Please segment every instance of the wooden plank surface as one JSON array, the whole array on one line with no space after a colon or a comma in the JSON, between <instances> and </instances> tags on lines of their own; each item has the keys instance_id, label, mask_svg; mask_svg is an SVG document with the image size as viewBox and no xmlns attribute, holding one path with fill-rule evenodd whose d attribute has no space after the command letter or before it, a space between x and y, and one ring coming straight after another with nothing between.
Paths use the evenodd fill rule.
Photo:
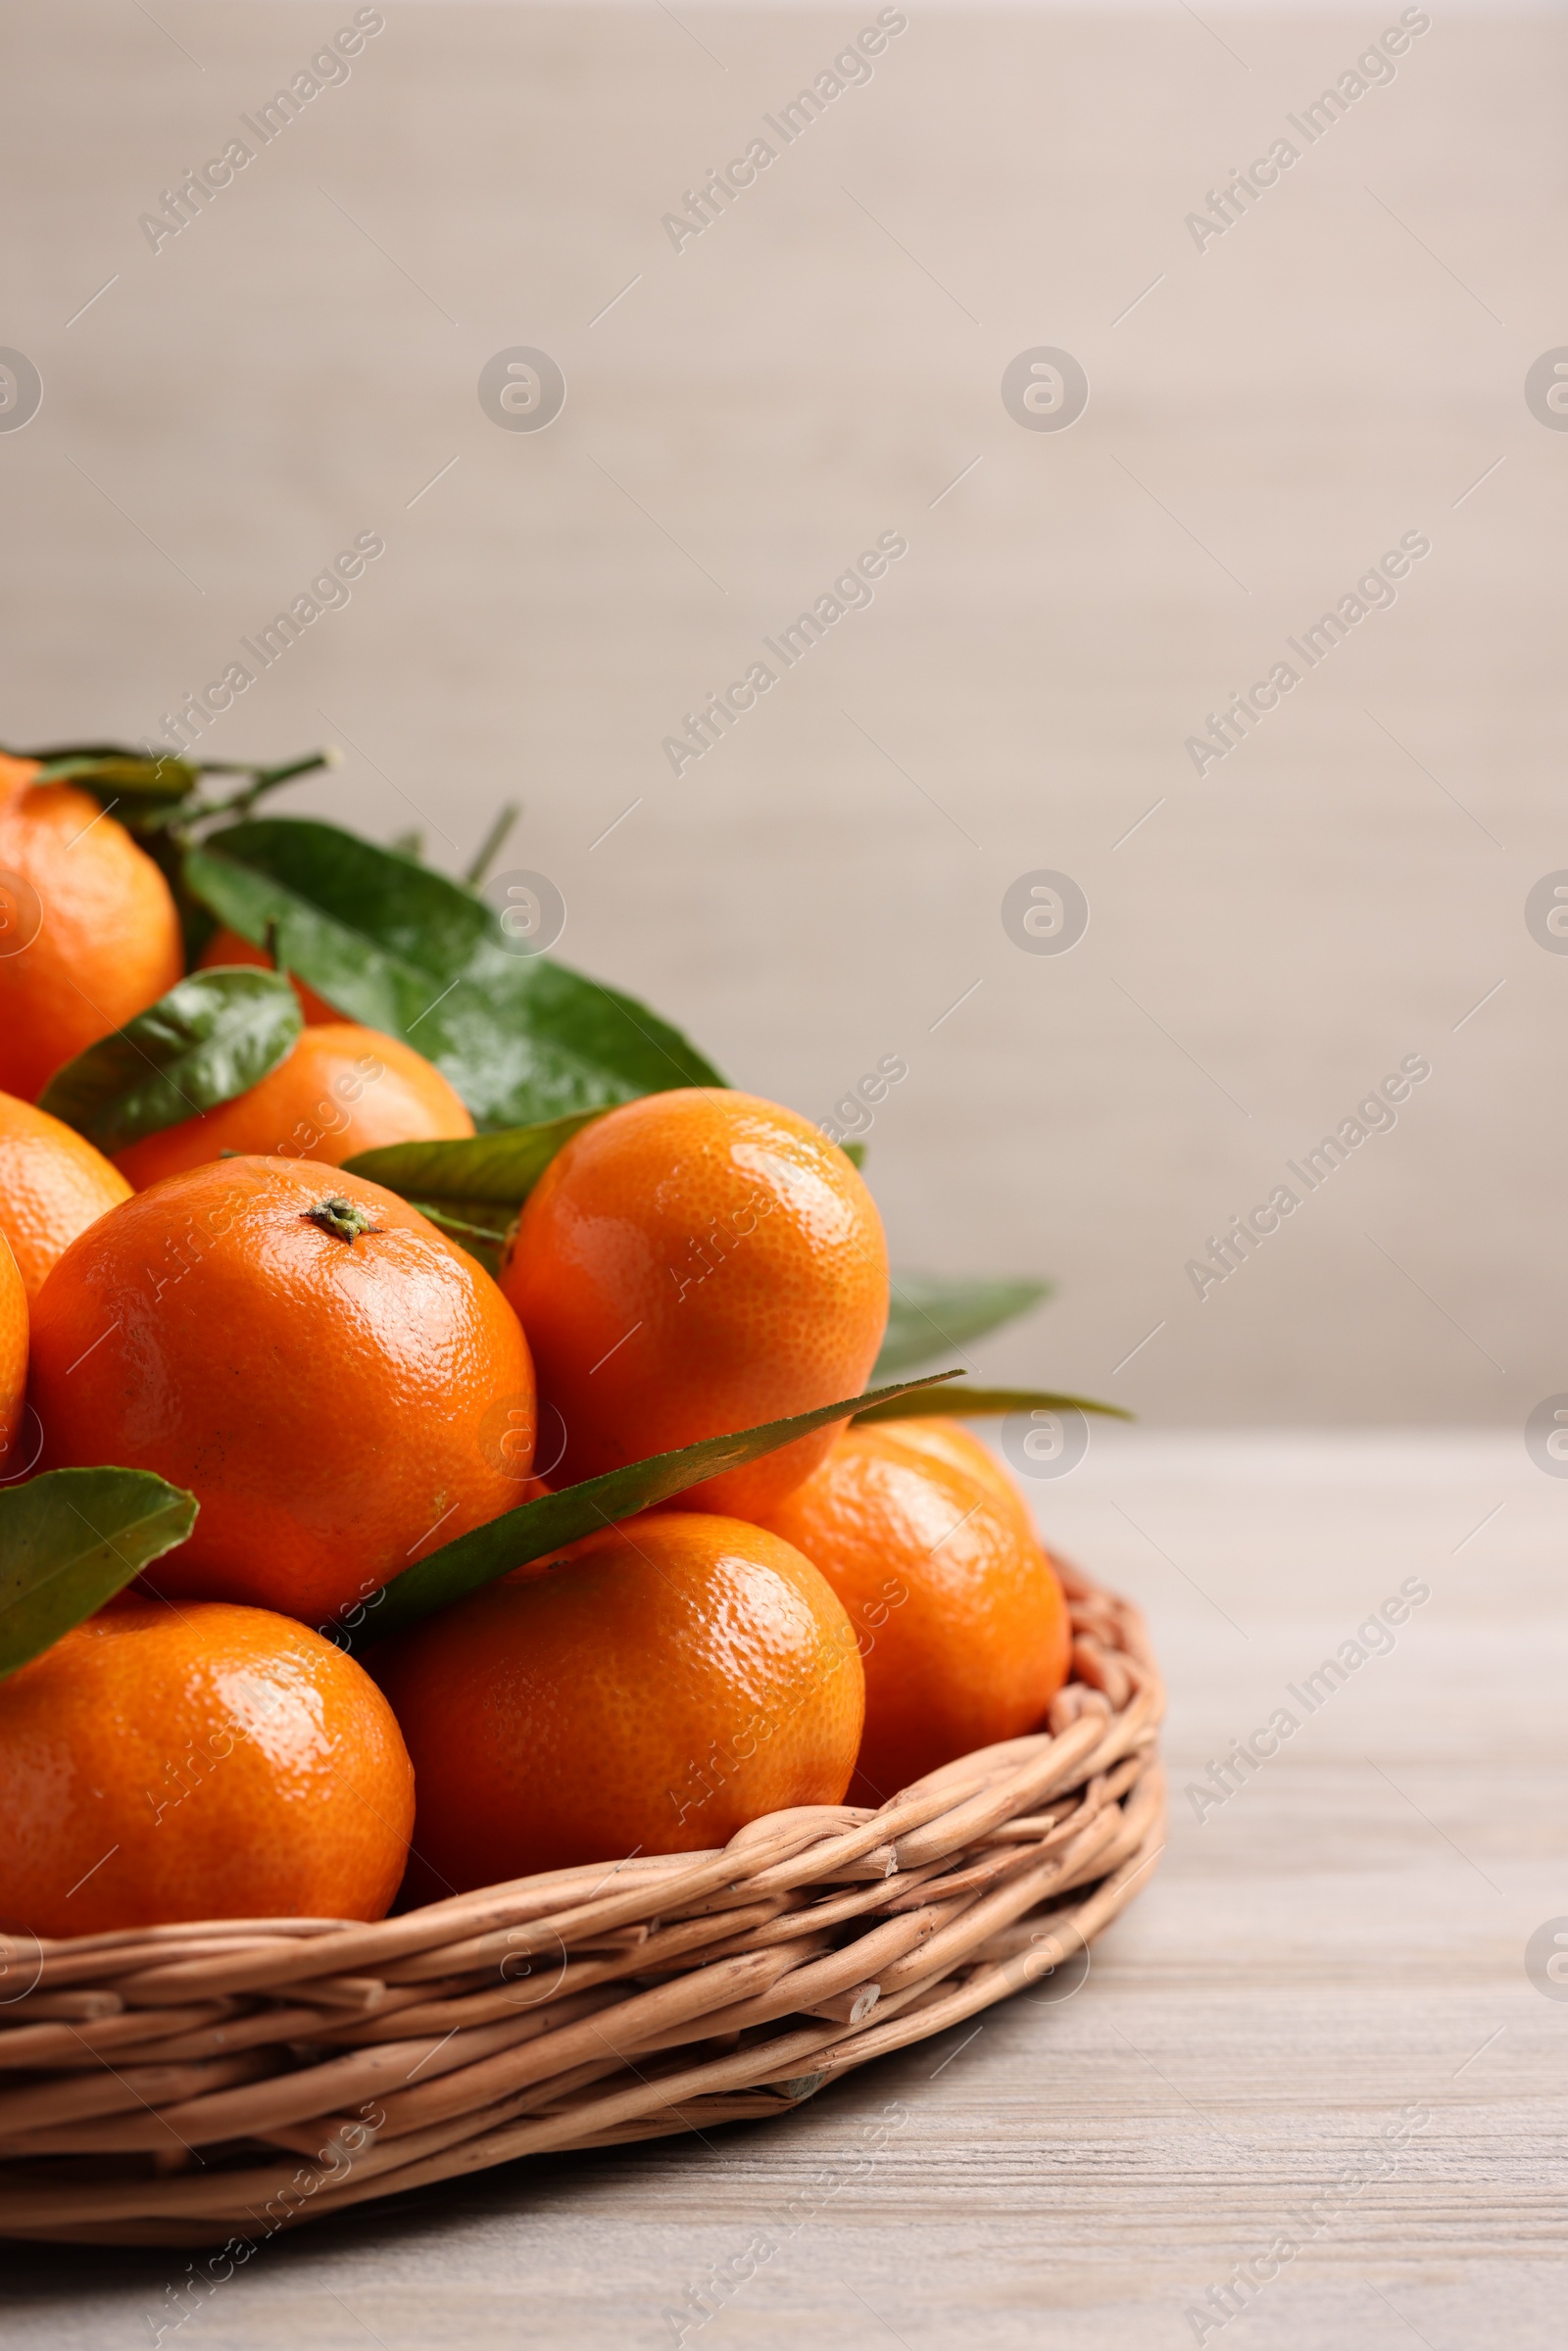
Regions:
<instances>
[{"instance_id":1,"label":"wooden plank surface","mask_svg":"<svg viewBox=\"0 0 1568 2351\"><path fill-rule=\"evenodd\" d=\"M1198 2340L1188 2310L1279 2237L1406 2108L1424 2109L1388 2176L1362 2186L1232 2323L1205 2337L1279 2351L1559 2345L1567 2203L1568 2009L1527 1981L1523 1948L1538 1926L1568 1911L1568 1620L1562 1572L1568 1491L1497 1435L1375 1438L1161 1437L1113 1434L1069 1478L1038 1489L1047 1535L1146 1605L1171 1681L1172 1837L1162 1868L1092 1965L847 2082L784 2122L515 2169L267 2246L211 2293L191 2295L184 2256L6 2249L0 2322L8 2346L75 2351L147 2343L185 2307L181 2351L531 2346L589 2351L701 2341L707 2351L902 2342L912 2350L1161 2351ZM1288 1697L1410 1577L1431 1595L1310 1717ZM1283 1704L1301 1718L1278 1755L1200 1823L1181 1790Z\"/></svg>"}]
</instances>

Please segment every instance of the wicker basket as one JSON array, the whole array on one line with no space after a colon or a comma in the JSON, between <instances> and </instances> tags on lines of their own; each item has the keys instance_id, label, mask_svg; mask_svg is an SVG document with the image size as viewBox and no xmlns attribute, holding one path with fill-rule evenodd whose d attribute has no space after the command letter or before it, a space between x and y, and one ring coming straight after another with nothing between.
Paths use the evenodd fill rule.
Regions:
<instances>
[{"instance_id":1,"label":"wicker basket","mask_svg":"<svg viewBox=\"0 0 1568 2351\"><path fill-rule=\"evenodd\" d=\"M516 1881L368 1925L299 1919L185 1924L49 1942L0 1937L0 2236L243 2248L303 2221L527 2154L607 2145L788 2111L836 2075L946 2029L1042 1976L1103 1930L1145 1881L1163 1841L1164 1788L1154 1747L1163 1695L1138 1612L1069 1572L1075 1675L1052 1707L1049 1731L963 1756L872 1812L846 1807L788 1811L752 1822L719 1852L650 1856Z\"/></svg>"}]
</instances>

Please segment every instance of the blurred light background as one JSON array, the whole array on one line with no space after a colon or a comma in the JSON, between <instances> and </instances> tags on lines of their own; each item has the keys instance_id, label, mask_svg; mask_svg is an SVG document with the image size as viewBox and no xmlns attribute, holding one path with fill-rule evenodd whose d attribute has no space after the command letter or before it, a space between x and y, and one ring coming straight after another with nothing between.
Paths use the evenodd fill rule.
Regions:
<instances>
[{"instance_id":1,"label":"blurred light background","mask_svg":"<svg viewBox=\"0 0 1568 2351\"><path fill-rule=\"evenodd\" d=\"M0 124L9 254L0 341L37 367L44 399L26 429L0 433L8 742L147 736L236 660L257 674L200 740L213 758L341 744L346 764L289 800L464 866L503 797L526 803L507 861L547 872L567 903L563 957L650 1001L747 1086L824 1120L889 1055L908 1069L858 1121L899 1263L939 1270L1050 1273L1060 1290L1041 1315L974 1350L981 1367L1114 1396L1153 1423L1520 1423L1564 1375L1564 954L1526 898L1568 862L1558 732L1568 439L1527 372L1568 340L1562 16L1451 6L1045 8L544 7L310 0L61 0L12 19ZM567 398L547 430L503 429L478 397L486 364L523 347L557 363ZM1088 407L1064 429L1036 429L1003 401L1008 364L1042 348L1068 353L1088 378ZM267 669L241 649L365 531L386 552ZM887 532L908 549L788 672L763 649ZM1090 916L1068 953L1037 953L1003 903L1041 872L1070 876ZM1410 1056L1431 1071L1311 1194L1297 1165ZM759 659L781 674L724 737L675 773L663 741ZM1416 538L1431 547L1312 668L1288 646ZM1282 1184L1302 1203L1201 1298L1188 1264ZM242 137L253 157L175 235L147 229L184 175ZM1219 759L1188 747L1280 661L1301 679ZM775 154L695 235L664 221L758 138ZM1284 138L1298 158L1225 217L1212 199ZM267 143L242 124L301 75L323 84ZM845 85L785 141L779 113L823 76ZM342 71L310 63L356 16L365 36Z\"/></svg>"}]
</instances>

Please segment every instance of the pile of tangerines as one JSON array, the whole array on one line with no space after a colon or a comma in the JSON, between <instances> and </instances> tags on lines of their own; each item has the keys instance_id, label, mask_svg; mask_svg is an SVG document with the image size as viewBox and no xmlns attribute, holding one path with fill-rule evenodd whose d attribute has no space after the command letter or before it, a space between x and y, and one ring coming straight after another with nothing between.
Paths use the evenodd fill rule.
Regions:
<instances>
[{"instance_id":1,"label":"pile of tangerines","mask_svg":"<svg viewBox=\"0 0 1568 2351\"><path fill-rule=\"evenodd\" d=\"M861 1396L889 1320L889 1269L879 1213L852 1156L806 1117L715 1082L631 1092L524 1131L559 1138L500 1242L346 1167L368 1151L473 1138L476 1123L448 1075L396 1033L344 1017L289 956L291 1042L253 1083L238 1045L213 1059L227 975L270 971L279 935L241 936L193 900L180 859L203 778L97 750L0 761L0 1494L91 1519L80 1473L113 1464L195 1498L187 1533L110 1599L0 1673L0 1927L59 1936L202 1917L353 1918L585 1861L719 1846L745 1822L785 1806L880 1802L956 1754L1038 1728L1070 1667L1063 1589L1018 1493L987 1447L949 1418L839 1419L640 1511L514 1567L355 1656L341 1630L401 1576L527 1503L684 1446ZM53 1109L113 1083L133 1138L109 1155ZM143 1061L177 1090L146 1108Z\"/></svg>"}]
</instances>

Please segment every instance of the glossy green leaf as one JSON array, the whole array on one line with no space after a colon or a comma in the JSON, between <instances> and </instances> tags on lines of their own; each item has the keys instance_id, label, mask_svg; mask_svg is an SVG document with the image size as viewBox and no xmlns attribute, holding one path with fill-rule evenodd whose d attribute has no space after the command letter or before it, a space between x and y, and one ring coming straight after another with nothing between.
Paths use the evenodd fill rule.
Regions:
<instances>
[{"instance_id":1,"label":"glossy green leaf","mask_svg":"<svg viewBox=\"0 0 1568 2351\"><path fill-rule=\"evenodd\" d=\"M562 1146L602 1112L586 1111L530 1126L471 1137L381 1147L346 1161L347 1170L398 1193L497 1275L509 1229L521 1203Z\"/></svg>"},{"instance_id":2,"label":"glossy green leaf","mask_svg":"<svg viewBox=\"0 0 1568 2351\"><path fill-rule=\"evenodd\" d=\"M190 1535L199 1509L194 1496L149 1472L114 1467L60 1469L0 1490L0 1680L48 1648L74 1626L93 1614L148 1565Z\"/></svg>"},{"instance_id":3,"label":"glossy green leaf","mask_svg":"<svg viewBox=\"0 0 1568 2351\"><path fill-rule=\"evenodd\" d=\"M466 1138L399 1144L368 1151L346 1163L348 1170L410 1199L465 1201L514 1212L562 1147L601 1112L584 1111L548 1121Z\"/></svg>"},{"instance_id":4,"label":"glossy green leaf","mask_svg":"<svg viewBox=\"0 0 1568 2351\"><path fill-rule=\"evenodd\" d=\"M255 1085L289 1053L303 1026L298 1001L286 977L251 967L220 967L189 975L134 1020L92 1045L53 1076L38 1104L81 1132L106 1154L233 1098Z\"/></svg>"},{"instance_id":5,"label":"glossy green leaf","mask_svg":"<svg viewBox=\"0 0 1568 2351\"><path fill-rule=\"evenodd\" d=\"M856 1414L857 1421L876 1423L930 1416L934 1409L946 1417L962 1419L1011 1414L1020 1411L1050 1410L1060 1412L1067 1409L1130 1419L1136 1416L1125 1408L1072 1395L1014 1388L971 1388L964 1386L948 1391L935 1404L917 1395L900 1395Z\"/></svg>"},{"instance_id":6,"label":"glossy green leaf","mask_svg":"<svg viewBox=\"0 0 1568 2351\"><path fill-rule=\"evenodd\" d=\"M659 1454L517 1506L450 1543L350 1609L339 1628L323 1628L344 1646L356 1652L434 1613L521 1565L540 1558L606 1526L655 1506L708 1479L742 1466L822 1427L854 1417L860 1407L960 1376L949 1371Z\"/></svg>"},{"instance_id":7,"label":"glossy green leaf","mask_svg":"<svg viewBox=\"0 0 1568 2351\"><path fill-rule=\"evenodd\" d=\"M483 1129L514 1128L681 1086L725 1083L684 1037L642 1005L552 960L508 953L495 912L476 892L402 855L317 821L274 819L227 827L188 853L185 870L189 887L220 919L259 945L274 930L277 960L349 1015L404 1039L442 1068Z\"/></svg>"},{"instance_id":8,"label":"glossy green leaf","mask_svg":"<svg viewBox=\"0 0 1568 2351\"><path fill-rule=\"evenodd\" d=\"M1050 1294L1052 1284L1032 1278L946 1278L900 1271L893 1276L888 1327L872 1377L884 1377L951 1350L1024 1313Z\"/></svg>"},{"instance_id":9,"label":"glossy green leaf","mask_svg":"<svg viewBox=\"0 0 1568 2351\"><path fill-rule=\"evenodd\" d=\"M486 912L482 903L406 856L315 820L274 818L247 822L213 834L186 858L188 884L220 919L261 947L274 937L278 960L353 1016L394 1034L417 1033L437 997L463 972L484 937Z\"/></svg>"}]
</instances>

